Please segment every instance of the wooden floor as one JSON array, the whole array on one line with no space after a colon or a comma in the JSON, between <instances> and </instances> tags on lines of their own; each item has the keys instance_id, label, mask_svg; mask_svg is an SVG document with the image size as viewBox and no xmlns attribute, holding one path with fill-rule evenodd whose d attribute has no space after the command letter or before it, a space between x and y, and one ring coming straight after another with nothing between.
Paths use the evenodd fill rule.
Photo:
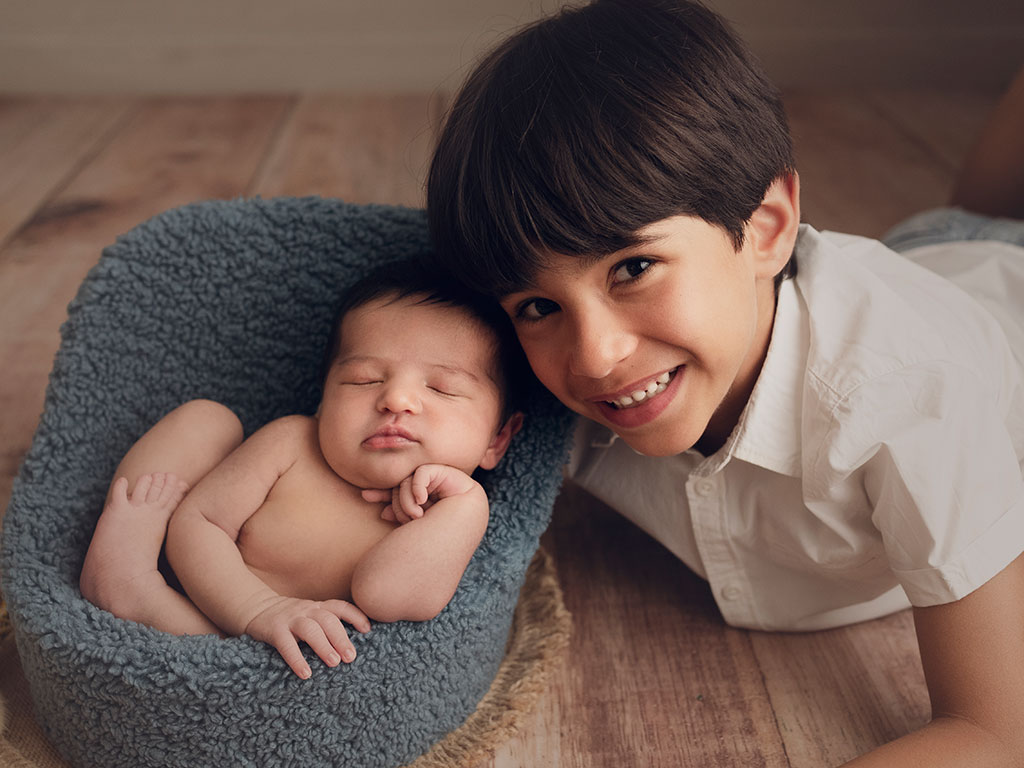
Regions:
<instances>
[{"instance_id":1,"label":"wooden floor","mask_svg":"<svg viewBox=\"0 0 1024 768\"><path fill-rule=\"evenodd\" d=\"M820 768L837 764L925 722L929 712L909 614L829 632L792 635L738 631L724 626L706 586L650 539L577 489L567 488L545 542L555 554L575 628L569 654L524 730L480 767L785 766ZM66 305L104 246L142 220L175 205L206 198L317 194L355 201L420 205L426 164L445 98L436 94L257 96L214 98L0 98L0 509L5 509L13 478L35 428ZM957 167L996 95L976 92L872 92L838 94L792 92L787 97L804 189L804 218L817 227L877 236L908 213L944 202Z\"/></svg>"}]
</instances>

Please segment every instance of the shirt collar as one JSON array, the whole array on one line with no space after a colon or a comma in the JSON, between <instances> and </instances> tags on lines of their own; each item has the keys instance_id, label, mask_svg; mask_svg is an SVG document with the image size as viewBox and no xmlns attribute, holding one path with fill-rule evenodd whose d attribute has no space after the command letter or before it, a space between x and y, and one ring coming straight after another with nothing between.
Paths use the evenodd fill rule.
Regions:
<instances>
[{"instance_id":1,"label":"shirt collar","mask_svg":"<svg viewBox=\"0 0 1024 768\"><path fill-rule=\"evenodd\" d=\"M724 449L727 455L791 477L799 477L801 473L801 419L803 388L809 342L809 327L804 304L793 279L782 281L779 289L771 339L764 364L746 407L735 430Z\"/></svg>"}]
</instances>

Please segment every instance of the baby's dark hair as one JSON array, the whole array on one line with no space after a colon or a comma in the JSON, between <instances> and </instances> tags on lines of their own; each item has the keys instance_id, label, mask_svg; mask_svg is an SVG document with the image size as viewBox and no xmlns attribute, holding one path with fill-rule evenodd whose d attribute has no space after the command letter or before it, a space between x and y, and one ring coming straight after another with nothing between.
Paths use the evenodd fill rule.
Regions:
<instances>
[{"instance_id":1,"label":"baby's dark hair","mask_svg":"<svg viewBox=\"0 0 1024 768\"><path fill-rule=\"evenodd\" d=\"M463 309L493 332L494 340L494 372L501 396L501 424L522 407L525 389L532 374L507 315L493 299L477 292L421 261L413 259L382 263L343 291L338 302L331 332L321 366L321 385L340 351L342 321L347 314L375 300L389 297L395 300L410 297L421 297L419 303L431 303Z\"/></svg>"},{"instance_id":2,"label":"baby's dark hair","mask_svg":"<svg viewBox=\"0 0 1024 768\"><path fill-rule=\"evenodd\" d=\"M725 229L737 249L743 245L744 227L774 181L794 171L792 144L780 94L726 23L703 5L683 0L597 0L586 6L564 10L519 31L485 57L468 79L450 109L431 164L427 185L430 228L440 262L478 291L499 297L525 288L547 255L602 256L639 243L637 230L672 215L693 215Z\"/></svg>"}]
</instances>

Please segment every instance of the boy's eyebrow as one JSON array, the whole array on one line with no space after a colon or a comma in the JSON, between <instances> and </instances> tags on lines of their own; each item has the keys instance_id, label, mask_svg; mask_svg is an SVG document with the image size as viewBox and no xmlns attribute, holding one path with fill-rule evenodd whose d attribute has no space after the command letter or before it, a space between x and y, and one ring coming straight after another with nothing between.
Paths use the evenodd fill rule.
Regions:
<instances>
[{"instance_id":1,"label":"boy's eyebrow","mask_svg":"<svg viewBox=\"0 0 1024 768\"><path fill-rule=\"evenodd\" d=\"M646 234L638 231L632 234L634 242L615 251L587 253L568 256L553 254L545 257L547 261L557 258L571 258L582 268L587 268L599 262L613 257L618 258L628 258L636 255L644 248L665 239L666 235ZM542 259L541 265L527 278L514 285L512 290L495 297L499 302L514 294L534 292L538 288L535 278L536 274L544 269L546 265Z\"/></svg>"}]
</instances>

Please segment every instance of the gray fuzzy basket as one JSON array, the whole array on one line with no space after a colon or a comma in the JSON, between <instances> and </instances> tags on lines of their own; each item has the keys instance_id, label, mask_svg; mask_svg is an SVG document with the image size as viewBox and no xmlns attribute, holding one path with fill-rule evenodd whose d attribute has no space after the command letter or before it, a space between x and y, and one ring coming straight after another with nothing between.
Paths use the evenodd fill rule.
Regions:
<instances>
[{"instance_id":1,"label":"gray fuzzy basket","mask_svg":"<svg viewBox=\"0 0 1024 768\"><path fill-rule=\"evenodd\" d=\"M39 427L18 477L4 522L0 567L17 643L38 716L50 741L76 766L354 766L396 766L412 760L465 720L488 688L498 668L527 566L550 517L568 447L571 418L551 397L538 390L530 400L525 425L499 467L481 477L492 503L490 526L450 605L432 622L377 624L366 637L353 633L359 657L353 665L329 669L309 655L316 674L306 682L293 675L273 649L249 638L177 637L117 618L82 599L77 578L112 473L127 448L163 414L190 398L211 398L238 412L247 433L281 414L314 412L318 399L317 370L339 290L378 262L425 253L429 247L423 211L382 206L358 206L316 197L198 203L172 210L143 223L106 249L69 308Z\"/></svg>"}]
</instances>

